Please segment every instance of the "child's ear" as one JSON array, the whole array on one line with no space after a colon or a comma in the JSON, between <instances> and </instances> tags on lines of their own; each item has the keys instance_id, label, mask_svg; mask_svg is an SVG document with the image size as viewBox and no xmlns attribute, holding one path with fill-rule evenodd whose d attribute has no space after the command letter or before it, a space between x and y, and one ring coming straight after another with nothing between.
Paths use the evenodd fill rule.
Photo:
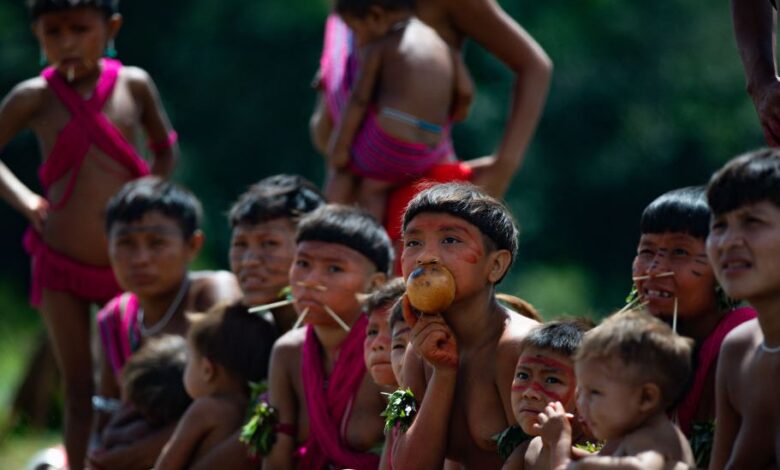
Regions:
<instances>
[{"instance_id":1,"label":"child's ear","mask_svg":"<svg viewBox=\"0 0 780 470\"><path fill-rule=\"evenodd\" d=\"M386 283L387 279L387 274L380 272L375 272L369 277L368 284L368 292L372 291Z\"/></svg>"},{"instance_id":2,"label":"child's ear","mask_svg":"<svg viewBox=\"0 0 780 470\"><path fill-rule=\"evenodd\" d=\"M652 411L658 408L661 401L661 391L657 384L653 383L646 383L641 386L639 409L644 412Z\"/></svg>"},{"instance_id":3,"label":"child's ear","mask_svg":"<svg viewBox=\"0 0 780 470\"><path fill-rule=\"evenodd\" d=\"M123 18L121 14L115 13L108 19L107 26L108 38L112 39L116 37L123 23Z\"/></svg>"},{"instance_id":4,"label":"child's ear","mask_svg":"<svg viewBox=\"0 0 780 470\"><path fill-rule=\"evenodd\" d=\"M503 277L508 269L511 262L512 256L509 250L503 249L496 250L489 254L488 265L489 270L488 275L488 281L492 284L494 284Z\"/></svg>"},{"instance_id":5,"label":"child's ear","mask_svg":"<svg viewBox=\"0 0 780 470\"><path fill-rule=\"evenodd\" d=\"M203 374L206 381L210 382L216 377L217 369L216 364L206 357L202 357L200 366Z\"/></svg>"},{"instance_id":6,"label":"child's ear","mask_svg":"<svg viewBox=\"0 0 780 470\"><path fill-rule=\"evenodd\" d=\"M187 245L190 252L189 257L191 261L197 256L202 247L205 240L205 234L200 230L196 230L190 237L187 241Z\"/></svg>"}]
</instances>

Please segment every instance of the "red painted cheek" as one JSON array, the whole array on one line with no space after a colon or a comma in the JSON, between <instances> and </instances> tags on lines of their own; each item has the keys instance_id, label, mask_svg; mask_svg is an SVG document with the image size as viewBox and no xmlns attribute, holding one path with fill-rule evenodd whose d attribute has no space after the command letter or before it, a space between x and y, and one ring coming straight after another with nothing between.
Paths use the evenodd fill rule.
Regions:
<instances>
[{"instance_id":1,"label":"red painted cheek","mask_svg":"<svg viewBox=\"0 0 780 470\"><path fill-rule=\"evenodd\" d=\"M532 384L532 389L536 391L546 397L550 398L550 401L562 401L561 396L553 391L547 389L542 385L538 383Z\"/></svg>"},{"instance_id":2,"label":"red painted cheek","mask_svg":"<svg viewBox=\"0 0 780 470\"><path fill-rule=\"evenodd\" d=\"M528 388L528 386L524 385L513 385L511 389L513 391L519 392L521 393L525 392Z\"/></svg>"}]
</instances>

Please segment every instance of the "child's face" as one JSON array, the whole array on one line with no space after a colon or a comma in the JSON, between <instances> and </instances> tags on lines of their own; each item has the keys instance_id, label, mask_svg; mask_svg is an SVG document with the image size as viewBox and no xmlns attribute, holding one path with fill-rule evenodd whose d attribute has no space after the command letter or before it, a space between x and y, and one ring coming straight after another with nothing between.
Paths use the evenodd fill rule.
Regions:
<instances>
[{"instance_id":1,"label":"child's face","mask_svg":"<svg viewBox=\"0 0 780 470\"><path fill-rule=\"evenodd\" d=\"M707 254L721 285L730 297L747 300L752 303L780 294L780 208L767 200L758 203L747 205L712 219L710 235L707 240Z\"/></svg>"},{"instance_id":2,"label":"child's face","mask_svg":"<svg viewBox=\"0 0 780 470\"><path fill-rule=\"evenodd\" d=\"M675 297L677 301L678 315L692 317L716 312L718 307L715 289L716 282L713 271L707 259L705 241L684 233L675 232L656 234L643 234L640 238L632 269L632 277L655 276L669 272L675 273L669 276L657 277L636 281L636 285L641 302L647 302L647 308L653 315L670 319L674 314Z\"/></svg>"},{"instance_id":3,"label":"child's face","mask_svg":"<svg viewBox=\"0 0 780 470\"><path fill-rule=\"evenodd\" d=\"M186 392L191 398L195 399L210 395L211 394L210 375L211 362L200 354L191 344L188 344L188 357L184 373L183 380Z\"/></svg>"},{"instance_id":4,"label":"child's face","mask_svg":"<svg viewBox=\"0 0 780 470\"><path fill-rule=\"evenodd\" d=\"M512 385L511 398L512 407L515 417L525 433L531 435L537 434L533 427L538 421L538 416L550 402L559 401L567 411L573 411L575 407L575 398L576 382L571 358L551 351L529 347L525 347L518 360Z\"/></svg>"},{"instance_id":5,"label":"child's face","mask_svg":"<svg viewBox=\"0 0 780 470\"><path fill-rule=\"evenodd\" d=\"M487 253L483 235L477 227L462 219L445 213L420 213L409 222L403 235L404 247L401 258L403 275L406 280L410 274L420 263L439 262L452 273L456 287L455 301L474 294L500 278L495 269L494 259L497 252Z\"/></svg>"},{"instance_id":6,"label":"child's face","mask_svg":"<svg viewBox=\"0 0 780 470\"><path fill-rule=\"evenodd\" d=\"M587 359L579 362L575 365L577 388L576 402L578 414L586 426L597 439L604 440L614 439L623 436L640 425L644 417L640 409L642 394L641 386L632 383L620 374L625 375L626 365L617 359L606 360L600 359Z\"/></svg>"},{"instance_id":7,"label":"child's face","mask_svg":"<svg viewBox=\"0 0 780 470\"><path fill-rule=\"evenodd\" d=\"M403 321L397 321L392 325L391 362L393 371L396 381L400 386L403 382L403 366L406 350L409 343L409 339L411 328Z\"/></svg>"},{"instance_id":8,"label":"child's face","mask_svg":"<svg viewBox=\"0 0 780 470\"><path fill-rule=\"evenodd\" d=\"M46 13L42 15L33 23L32 28L49 63L56 67L60 74L72 80L77 80L93 73L97 69L98 61L102 56L108 40L116 34L121 24L121 17L116 15L107 20L103 12L97 9L84 7Z\"/></svg>"},{"instance_id":9,"label":"child's face","mask_svg":"<svg viewBox=\"0 0 780 470\"><path fill-rule=\"evenodd\" d=\"M309 310L304 322L313 324L335 326L336 324L326 312L326 305L348 323L356 319L361 310L361 304L355 294L368 292L371 287L382 282L385 276L377 272L373 263L359 252L341 244L316 241L303 241L297 245L294 260L290 270L290 282L296 310L300 314L305 310Z\"/></svg>"},{"instance_id":10,"label":"child's face","mask_svg":"<svg viewBox=\"0 0 780 470\"><path fill-rule=\"evenodd\" d=\"M364 341L364 358L367 369L375 383L382 385L386 385L393 386L397 385L391 364L391 338L390 329L388 324L389 308L385 306L377 308L370 313L366 330L366 337Z\"/></svg>"},{"instance_id":11,"label":"child's face","mask_svg":"<svg viewBox=\"0 0 780 470\"><path fill-rule=\"evenodd\" d=\"M119 283L123 289L130 291L141 297L153 297L177 289L186 275L188 264L196 255L202 243L202 235L196 233L188 240L184 239L181 228L176 221L157 211L152 211L145 214L138 220L128 223L119 221L114 223L109 232L109 255L113 269Z\"/></svg>"},{"instance_id":12,"label":"child's face","mask_svg":"<svg viewBox=\"0 0 780 470\"><path fill-rule=\"evenodd\" d=\"M233 229L229 255L231 270L237 277L246 303L250 305L265 304L277 299L280 291L289 284L289 274L295 250L295 226L288 218L280 218L254 225L240 224Z\"/></svg>"}]
</instances>

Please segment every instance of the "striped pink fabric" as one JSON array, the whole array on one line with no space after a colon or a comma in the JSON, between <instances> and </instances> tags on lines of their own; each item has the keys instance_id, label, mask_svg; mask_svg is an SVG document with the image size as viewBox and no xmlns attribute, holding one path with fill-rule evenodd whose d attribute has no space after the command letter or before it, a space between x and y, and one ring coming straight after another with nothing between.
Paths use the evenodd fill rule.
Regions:
<instances>
[{"instance_id":1,"label":"striped pink fabric","mask_svg":"<svg viewBox=\"0 0 780 470\"><path fill-rule=\"evenodd\" d=\"M141 334L138 325L139 301L133 293L124 293L110 300L97 315L97 322L104 353L107 361L112 368L118 383L120 383L121 370L131 354L137 350L140 345Z\"/></svg>"},{"instance_id":2,"label":"striped pink fabric","mask_svg":"<svg viewBox=\"0 0 780 470\"><path fill-rule=\"evenodd\" d=\"M422 143L404 141L388 134L380 128L377 122L375 109L370 109L366 115L363 125L356 136L351 150L352 158L350 164L350 170L360 176L393 183L401 183L421 177L437 164L449 160L454 154L451 138L449 125L445 126L442 132L440 141L434 148Z\"/></svg>"},{"instance_id":3,"label":"striped pink fabric","mask_svg":"<svg viewBox=\"0 0 780 470\"><path fill-rule=\"evenodd\" d=\"M358 62L352 32L338 15L334 13L328 16L326 20L322 54L320 60L320 86L323 93L328 111L334 123L338 123L348 100L351 88L357 69Z\"/></svg>"}]
</instances>

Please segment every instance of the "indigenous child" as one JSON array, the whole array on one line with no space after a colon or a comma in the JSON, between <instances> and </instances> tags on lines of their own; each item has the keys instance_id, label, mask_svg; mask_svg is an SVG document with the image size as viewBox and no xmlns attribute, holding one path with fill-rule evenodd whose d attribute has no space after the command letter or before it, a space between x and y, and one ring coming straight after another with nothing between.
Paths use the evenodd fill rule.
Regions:
<instances>
[{"instance_id":1,"label":"indigenous child","mask_svg":"<svg viewBox=\"0 0 780 470\"><path fill-rule=\"evenodd\" d=\"M110 260L119 283L127 291L111 300L98 314L97 322L104 353L99 392L102 397L115 398L119 396L120 374L129 357L149 338L161 334L172 334L184 336L189 326L183 312L204 311L219 303L236 301L240 294L235 278L231 273L220 271L188 272L188 266L198 253L203 243L203 235L199 228L202 208L193 194L178 186L155 177L146 177L128 183L110 200L106 212L106 230L108 234ZM117 449L118 453L132 451L133 461L148 467L152 465L167 438L167 434L148 447L148 453L135 449ZM119 454L100 452L89 457L98 466ZM102 423L98 420L97 431L101 431ZM140 455L146 456L150 461L144 461ZM134 445L143 445L139 439Z\"/></svg>"},{"instance_id":2,"label":"indigenous child","mask_svg":"<svg viewBox=\"0 0 780 470\"><path fill-rule=\"evenodd\" d=\"M307 324L305 328L291 330L277 341L273 350L270 369L269 403L278 410L279 425L276 442L270 454L263 462L265 468L293 468L320 469L331 465L337 468L375 469L379 463L379 456L368 452L382 442L383 420L379 415L386 405L379 388L366 372L363 350L367 319L361 312L361 304L355 295L367 292L383 284L392 264L392 252L388 236L380 225L369 215L355 209L336 205L326 205L303 218L299 225L295 257L290 273L291 286L296 308Z\"/></svg>"},{"instance_id":3,"label":"indigenous child","mask_svg":"<svg viewBox=\"0 0 780 470\"><path fill-rule=\"evenodd\" d=\"M407 353L403 364L404 386L409 386L417 399L421 399L419 411L407 432L398 436L393 453L394 467L442 468L445 457L468 468L500 468L502 464L493 437L516 423L512 410L510 396L511 382L523 340L529 329L537 323L501 306L495 299L495 285L503 279L512 263L517 249L517 231L507 207L472 185L449 183L430 188L417 195L409 205L404 216L404 247L402 262L404 276L408 278L417 267L430 266L449 271L454 279L454 301L439 314L426 314L417 318L407 314L407 321L414 323L411 335L414 353Z\"/></svg>"},{"instance_id":4,"label":"indigenous child","mask_svg":"<svg viewBox=\"0 0 780 470\"><path fill-rule=\"evenodd\" d=\"M693 380L687 387L674 411L677 423L693 443L705 442L710 444L704 448L693 445L698 467L706 467L710 455L712 439L712 423L715 418L715 368L722 341L727 333L742 323L755 317L755 311L750 307L735 308L736 302L728 298L718 284L707 258L705 244L709 229L710 212L703 187L688 187L667 192L656 199L644 210L640 223L640 237L632 269L637 301L644 303L648 312L672 325L679 334L694 339L696 345Z\"/></svg>"},{"instance_id":5,"label":"indigenous child","mask_svg":"<svg viewBox=\"0 0 780 470\"><path fill-rule=\"evenodd\" d=\"M454 156L450 135L450 122L465 118L473 91L461 59L434 30L413 16L413 0L338 0L335 4L336 11L355 34L356 46L362 49L358 74L347 105L331 138L327 161L335 170L334 177L327 182L326 191L329 201L351 203L354 175L360 178L357 190L357 201L379 220L383 220L389 190L394 186L420 177L435 165Z\"/></svg>"},{"instance_id":6,"label":"indigenous child","mask_svg":"<svg viewBox=\"0 0 780 470\"><path fill-rule=\"evenodd\" d=\"M403 389L404 383L403 363L410 340L411 328L405 321L403 315L403 309L400 302L392 307L388 321L391 333L391 351L390 356L392 369L397 384Z\"/></svg>"},{"instance_id":7,"label":"indigenous child","mask_svg":"<svg viewBox=\"0 0 780 470\"><path fill-rule=\"evenodd\" d=\"M747 301L757 309L758 318L735 328L724 341L718 363L716 383L717 423L711 468L777 468L780 464L780 402L776 399L780 372L780 228L780 150L764 148L733 159L715 174L709 184L707 196L713 215L711 229L707 242L707 252L718 281L729 296Z\"/></svg>"},{"instance_id":8,"label":"indigenous child","mask_svg":"<svg viewBox=\"0 0 780 470\"><path fill-rule=\"evenodd\" d=\"M252 186L240 196L230 209L228 217L232 232L229 255L231 270L237 278L241 288L243 305L250 306L268 304L286 297L285 288L289 286L289 272L295 249L295 232L300 218L325 203L324 197L313 183L298 175L280 174L263 179ZM280 333L288 331L294 323L297 316L291 306L285 306L269 310Z\"/></svg>"},{"instance_id":9,"label":"indigenous child","mask_svg":"<svg viewBox=\"0 0 780 470\"><path fill-rule=\"evenodd\" d=\"M140 435L146 434L152 429L164 426L178 421L192 401L185 389L182 380L187 360L187 350L184 338L174 335L164 335L157 338L152 338L128 360L122 372L122 402L131 406L144 418L130 421L127 426L117 425L108 427L112 432L102 438L103 445L108 448L132 443Z\"/></svg>"},{"instance_id":10,"label":"indigenous child","mask_svg":"<svg viewBox=\"0 0 780 470\"><path fill-rule=\"evenodd\" d=\"M155 464L155 469L174 469L187 468L206 452L232 434L239 428L244 419L249 398L249 382L257 382L266 378L271 348L275 334L273 327L261 317L248 313L242 305L217 307L194 322L188 334L188 357L184 380L187 392L194 400L180 421L174 433Z\"/></svg>"},{"instance_id":11,"label":"indigenous child","mask_svg":"<svg viewBox=\"0 0 780 470\"><path fill-rule=\"evenodd\" d=\"M377 385L388 387L395 391L398 385L391 361L391 327L388 320L394 307L399 301L405 290L405 284L402 278L394 278L373 292L366 301L365 311L368 318L364 347L364 356L366 368Z\"/></svg>"},{"instance_id":12,"label":"indigenous child","mask_svg":"<svg viewBox=\"0 0 780 470\"><path fill-rule=\"evenodd\" d=\"M595 437L606 442L598 455L586 457L578 461L578 466L590 468L626 468L659 469L672 468L680 464L695 466L689 444L682 433L668 418L665 410L675 402L683 388L691 369L691 340L677 336L667 324L641 311L628 311L615 314L587 333L575 357L575 367L577 387L577 409L585 424ZM566 409L559 400L547 406L539 415L537 428L543 440L550 443L552 469L565 469L571 461L572 429Z\"/></svg>"},{"instance_id":13,"label":"indigenous child","mask_svg":"<svg viewBox=\"0 0 780 470\"><path fill-rule=\"evenodd\" d=\"M78 466L83 462L88 440L93 384L90 374L89 303L103 303L121 291L109 265L106 236L102 229L104 208L107 201L125 182L149 173L150 168L133 147L139 129L144 129L155 155L151 171L164 176L171 174L177 153L174 133L162 107L154 85L146 72L134 67L123 67L120 62L102 55L115 55L113 41L123 21L117 10L118 0L29 0L33 32L40 43L42 59L51 64L41 75L18 84L0 104L0 149L24 128L32 128L41 146L43 163L39 171L41 183L47 194L45 198L32 192L0 162L0 196L29 219L31 227L25 234L24 245L32 259L31 303L40 309L48 330L65 387L65 441L71 463Z\"/></svg>"},{"instance_id":14,"label":"indigenous child","mask_svg":"<svg viewBox=\"0 0 780 470\"><path fill-rule=\"evenodd\" d=\"M551 462L551 443L545 441L539 435L538 416L549 403L560 402L567 413L574 413L576 405L575 395L576 383L574 372L574 356L586 331L593 326L584 320L565 320L549 322L533 329L524 341L522 352L518 360L512 385L511 399L513 413L523 433L529 436L536 436L516 447L505 463L503 469L549 469ZM586 437L576 420L572 427L572 443L585 443Z\"/></svg>"}]
</instances>

